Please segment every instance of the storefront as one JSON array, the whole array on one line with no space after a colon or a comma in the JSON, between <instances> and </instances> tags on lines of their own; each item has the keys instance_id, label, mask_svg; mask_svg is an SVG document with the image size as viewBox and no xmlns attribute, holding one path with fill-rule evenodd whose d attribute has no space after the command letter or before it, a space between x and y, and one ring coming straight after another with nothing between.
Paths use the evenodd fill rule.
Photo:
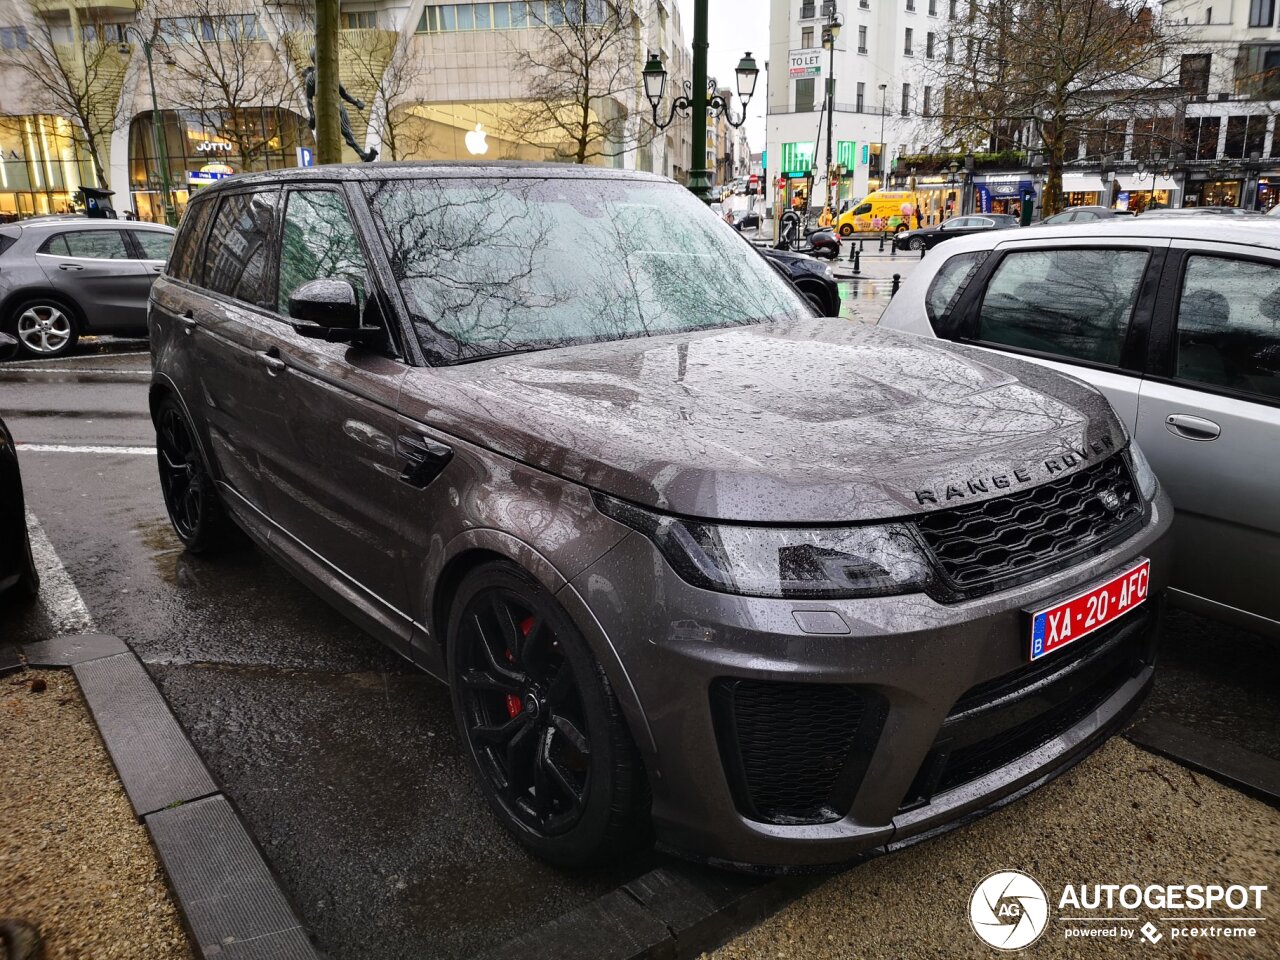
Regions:
<instances>
[{"instance_id":1,"label":"storefront","mask_svg":"<svg viewBox=\"0 0 1280 960\"><path fill-rule=\"evenodd\" d=\"M1280 202L1280 175L1260 176L1258 183L1256 207L1259 211L1268 212Z\"/></svg>"},{"instance_id":2,"label":"storefront","mask_svg":"<svg viewBox=\"0 0 1280 960\"><path fill-rule=\"evenodd\" d=\"M1008 214L1016 216L1020 215L1022 198L1029 195L1034 198L1036 194L1033 182L1027 173L1009 173L1005 174L985 174L977 175L974 180L974 213Z\"/></svg>"},{"instance_id":3,"label":"storefront","mask_svg":"<svg viewBox=\"0 0 1280 960\"><path fill-rule=\"evenodd\" d=\"M313 137L303 117L280 108L257 108L233 112L160 111L171 188L177 211L180 215L193 191L235 173L292 167L299 165L299 147L313 147ZM132 205L139 219L163 222L164 212L161 170L156 154L150 111L135 116L129 130L129 176Z\"/></svg>"},{"instance_id":4,"label":"storefront","mask_svg":"<svg viewBox=\"0 0 1280 960\"><path fill-rule=\"evenodd\" d=\"M919 209L920 223L926 225L939 223L948 216L949 204L952 213L958 213L962 186L961 177L952 182L948 176L938 176L920 176L915 179L915 192Z\"/></svg>"},{"instance_id":5,"label":"storefront","mask_svg":"<svg viewBox=\"0 0 1280 960\"><path fill-rule=\"evenodd\" d=\"M0 116L0 223L31 216L71 211L75 202L77 189L83 184L93 185L97 182L91 162L83 150L77 147L70 122L63 118L44 115Z\"/></svg>"},{"instance_id":6,"label":"storefront","mask_svg":"<svg viewBox=\"0 0 1280 960\"><path fill-rule=\"evenodd\" d=\"M1193 180L1188 183L1185 204L1187 206L1225 206L1232 207L1239 206L1242 195L1243 181L1238 179L1227 180Z\"/></svg>"},{"instance_id":7,"label":"storefront","mask_svg":"<svg viewBox=\"0 0 1280 960\"><path fill-rule=\"evenodd\" d=\"M1102 205L1109 205L1110 197L1110 190L1099 174L1064 173L1062 177L1063 207Z\"/></svg>"},{"instance_id":8,"label":"storefront","mask_svg":"<svg viewBox=\"0 0 1280 960\"><path fill-rule=\"evenodd\" d=\"M1158 176L1116 176L1117 193L1114 205L1115 209L1139 213L1151 208L1172 207L1182 205L1177 182L1173 178Z\"/></svg>"}]
</instances>

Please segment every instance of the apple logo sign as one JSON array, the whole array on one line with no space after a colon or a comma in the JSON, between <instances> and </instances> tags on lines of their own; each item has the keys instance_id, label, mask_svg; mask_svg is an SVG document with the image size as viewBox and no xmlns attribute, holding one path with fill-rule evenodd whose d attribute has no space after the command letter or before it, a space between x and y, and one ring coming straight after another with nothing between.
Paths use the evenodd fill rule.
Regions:
<instances>
[{"instance_id":1,"label":"apple logo sign","mask_svg":"<svg viewBox=\"0 0 1280 960\"><path fill-rule=\"evenodd\" d=\"M482 124L477 123L475 129L469 132L465 136L465 145L469 153L473 155L481 155L487 153L488 149L488 145L486 139L486 134L482 127Z\"/></svg>"}]
</instances>

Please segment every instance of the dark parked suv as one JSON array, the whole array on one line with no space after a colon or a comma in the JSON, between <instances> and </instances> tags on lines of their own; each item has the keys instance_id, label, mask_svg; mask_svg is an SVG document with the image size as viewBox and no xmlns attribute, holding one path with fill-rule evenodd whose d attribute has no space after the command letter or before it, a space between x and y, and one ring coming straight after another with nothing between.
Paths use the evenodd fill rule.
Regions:
<instances>
[{"instance_id":1,"label":"dark parked suv","mask_svg":"<svg viewBox=\"0 0 1280 960\"><path fill-rule=\"evenodd\" d=\"M1079 382L1013 358L815 316L801 296L687 191L660 176L568 166L380 165L294 170L232 178L204 190L189 208L149 312L154 369L151 398L164 496L176 531L192 552L215 551L234 524L368 631L450 685L461 738L494 813L527 847L563 865L598 861L654 835L666 846L713 862L781 866L834 863L950 825L1043 782L1091 750L1133 710L1152 679L1157 594L1166 581L1170 507L1144 459L1099 393Z\"/></svg>"}]
</instances>

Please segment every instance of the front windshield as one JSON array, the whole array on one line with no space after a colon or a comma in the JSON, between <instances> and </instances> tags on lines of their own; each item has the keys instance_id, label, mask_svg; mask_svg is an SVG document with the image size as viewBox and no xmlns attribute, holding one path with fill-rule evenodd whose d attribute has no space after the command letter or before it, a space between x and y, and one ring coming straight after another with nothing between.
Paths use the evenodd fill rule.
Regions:
<instances>
[{"instance_id":1,"label":"front windshield","mask_svg":"<svg viewBox=\"0 0 1280 960\"><path fill-rule=\"evenodd\" d=\"M374 182L367 187L371 204L382 226L389 257L423 349L434 362L452 363L508 352L750 324L812 315L804 302L737 233L682 187L655 181L551 178L472 180L442 178Z\"/></svg>"}]
</instances>

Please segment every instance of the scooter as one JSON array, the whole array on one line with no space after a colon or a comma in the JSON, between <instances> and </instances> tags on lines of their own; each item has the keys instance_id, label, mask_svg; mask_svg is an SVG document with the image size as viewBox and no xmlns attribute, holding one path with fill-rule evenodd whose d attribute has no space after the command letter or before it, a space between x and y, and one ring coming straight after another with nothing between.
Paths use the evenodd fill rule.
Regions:
<instances>
[{"instance_id":1,"label":"scooter","mask_svg":"<svg viewBox=\"0 0 1280 960\"><path fill-rule=\"evenodd\" d=\"M789 250L831 260L835 260L840 255L840 241L834 229L826 226L807 231L803 243L799 238L802 227L800 215L792 211L787 211L780 219L780 238L775 248Z\"/></svg>"}]
</instances>

